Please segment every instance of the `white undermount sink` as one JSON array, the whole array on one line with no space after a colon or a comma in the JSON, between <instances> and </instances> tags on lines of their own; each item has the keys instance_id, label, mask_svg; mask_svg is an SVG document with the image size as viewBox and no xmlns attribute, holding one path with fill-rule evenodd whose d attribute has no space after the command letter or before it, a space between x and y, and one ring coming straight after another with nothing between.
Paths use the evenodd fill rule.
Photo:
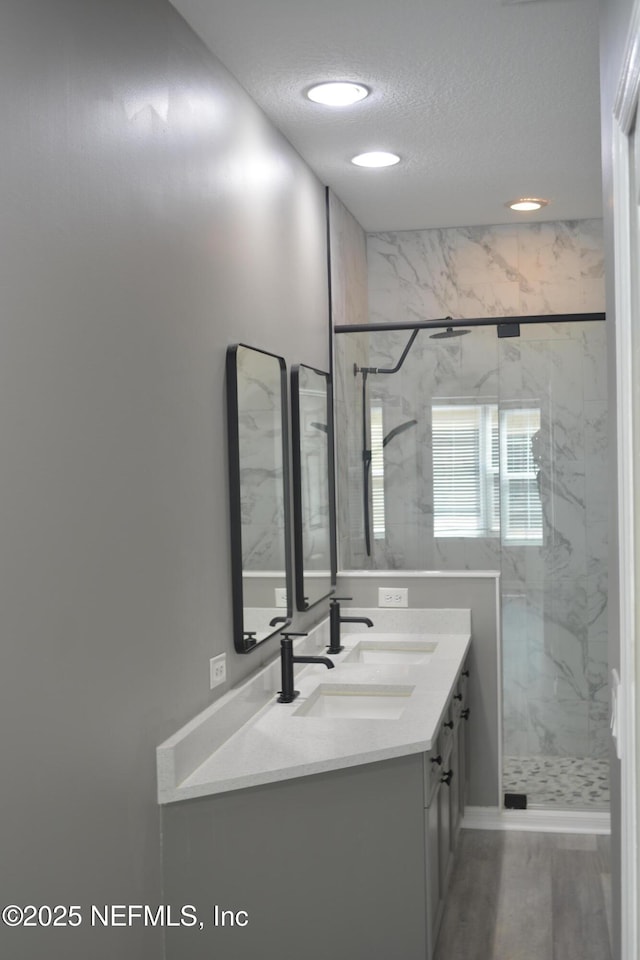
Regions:
<instances>
[{"instance_id":1,"label":"white undermount sink","mask_svg":"<svg viewBox=\"0 0 640 960\"><path fill-rule=\"evenodd\" d=\"M343 662L355 662L371 664L424 664L428 663L436 649L438 643L422 640L408 640L396 641L365 639L356 644L351 652L346 655Z\"/></svg>"},{"instance_id":2,"label":"white undermount sink","mask_svg":"<svg viewBox=\"0 0 640 960\"><path fill-rule=\"evenodd\" d=\"M391 685L369 684L347 685L322 683L313 692L294 712L296 716L355 719L398 719L404 711L415 687L408 685Z\"/></svg>"}]
</instances>

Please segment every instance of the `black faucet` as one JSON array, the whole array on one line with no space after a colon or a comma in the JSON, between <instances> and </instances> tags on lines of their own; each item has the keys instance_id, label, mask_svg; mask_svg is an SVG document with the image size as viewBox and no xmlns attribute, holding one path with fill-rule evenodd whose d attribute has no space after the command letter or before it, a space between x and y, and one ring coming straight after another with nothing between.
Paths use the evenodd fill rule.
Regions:
<instances>
[{"instance_id":1,"label":"black faucet","mask_svg":"<svg viewBox=\"0 0 640 960\"><path fill-rule=\"evenodd\" d=\"M340 641L340 627L341 623L360 623L364 624L369 628L373 627L373 623L369 618L363 617L342 617L340 613L340 600L350 600L353 598L341 598L333 597L330 602L330 644L326 651L331 654L336 654L340 652L344 649Z\"/></svg>"},{"instance_id":2,"label":"black faucet","mask_svg":"<svg viewBox=\"0 0 640 960\"><path fill-rule=\"evenodd\" d=\"M281 616L276 616L270 620L269 625L274 627L281 623L287 625L291 622L287 617Z\"/></svg>"},{"instance_id":3,"label":"black faucet","mask_svg":"<svg viewBox=\"0 0 640 960\"><path fill-rule=\"evenodd\" d=\"M306 636L306 633L282 632L281 651L282 691L277 699L278 703L291 703L300 693L294 689L294 663L323 663L329 670L335 667L334 663L326 657L310 656L293 656L292 637Z\"/></svg>"}]
</instances>

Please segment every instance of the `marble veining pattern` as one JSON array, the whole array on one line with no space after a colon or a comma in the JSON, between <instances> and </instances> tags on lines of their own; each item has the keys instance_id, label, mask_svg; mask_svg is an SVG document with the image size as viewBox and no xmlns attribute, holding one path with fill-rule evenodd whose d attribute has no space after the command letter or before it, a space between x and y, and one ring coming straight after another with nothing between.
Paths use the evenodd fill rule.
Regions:
<instances>
[{"instance_id":1,"label":"marble veining pattern","mask_svg":"<svg viewBox=\"0 0 640 960\"><path fill-rule=\"evenodd\" d=\"M607 407L604 323L558 323L522 325L519 339L498 339L492 327L473 328L470 334L453 340L433 340L422 330L397 375L369 375L368 396L383 408L383 433L412 418L418 424L392 439L384 449L385 531L373 541L372 557L366 557L362 533L361 378L353 375L353 335L336 337L338 396L353 398L341 410L344 441L338 456L347 458L348 469L341 465L342 504L350 540L340 555L343 568L402 569L501 569L503 608L504 739L506 755L606 758L608 749L607 658ZM604 311L603 258L600 221L378 234L368 236L370 322L394 323L437 318ZM543 520L542 543L510 542L503 534L462 538L434 536L431 410L434 403L488 404L503 412L518 406L540 410L536 471ZM411 333L406 330L373 331L357 348L372 366L395 366Z\"/></svg>"},{"instance_id":2,"label":"marble veining pattern","mask_svg":"<svg viewBox=\"0 0 640 960\"><path fill-rule=\"evenodd\" d=\"M369 322L403 322L446 317L499 316L604 311L604 267L601 220L578 221L369 234L367 238L367 255L369 270Z\"/></svg>"}]
</instances>

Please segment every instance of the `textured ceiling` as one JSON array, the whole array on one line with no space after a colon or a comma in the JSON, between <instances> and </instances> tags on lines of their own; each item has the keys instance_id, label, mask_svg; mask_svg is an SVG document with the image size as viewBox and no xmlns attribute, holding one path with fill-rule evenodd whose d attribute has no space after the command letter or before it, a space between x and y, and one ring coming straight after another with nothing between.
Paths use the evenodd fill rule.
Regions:
<instances>
[{"instance_id":1,"label":"textured ceiling","mask_svg":"<svg viewBox=\"0 0 640 960\"><path fill-rule=\"evenodd\" d=\"M172 0L174 5L289 140L325 184L329 185L367 230L393 230L601 217L598 33L598 0L329 0ZM361 104L337 110L310 103L302 94L312 83L326 79L355 79L369 85L373 94ZM402 164L382 170L356 169L349 157L369 149L389 149L401 155ZM537 214L515 215L504 207L505 201L524 195L548 197L551 205Z\"/></svg>"}]
</instances>

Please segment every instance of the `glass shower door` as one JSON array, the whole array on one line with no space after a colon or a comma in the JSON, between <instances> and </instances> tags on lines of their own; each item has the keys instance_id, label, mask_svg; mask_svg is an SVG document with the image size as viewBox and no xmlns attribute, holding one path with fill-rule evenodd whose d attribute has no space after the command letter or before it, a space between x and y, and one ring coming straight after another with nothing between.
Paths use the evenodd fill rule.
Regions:
<instances>
[{"instance_id":1,"label":"glass shower door","mask_svg":"<svg viewBox=\"0 0 640 960\"><path fill-rule=\"evenodd\" d=\"M608 804L607 576L606 389L604 326L603 322L523 325L520 338L500 341L500 413L512 426L501 434L501 585L503 632L503 776L505 793L525 794L528 806L592 808Z\"/></svg>"},{"instance_id":2,"label":"glass shower door","mask_svg":"<svg viewBox=\"0 0 640 960\"><path fill-rule=\"evenodd\" d=\"M608 803L607 566L607 444L606 357L604 321L520 324L520 336L497 337L495 326L476 326L464 335L434 338L421 329L397 374L368 373L364 390L362 367L393 368L408 343L410 330L380 330L337 337L339 510L342 566L346 569L443 570L495 570L501 573L504 793L525 794L529 806L596 807ZM363 462L367 474L370 549L367 553L363 530Z\"/></svg>"}]
</instances>

